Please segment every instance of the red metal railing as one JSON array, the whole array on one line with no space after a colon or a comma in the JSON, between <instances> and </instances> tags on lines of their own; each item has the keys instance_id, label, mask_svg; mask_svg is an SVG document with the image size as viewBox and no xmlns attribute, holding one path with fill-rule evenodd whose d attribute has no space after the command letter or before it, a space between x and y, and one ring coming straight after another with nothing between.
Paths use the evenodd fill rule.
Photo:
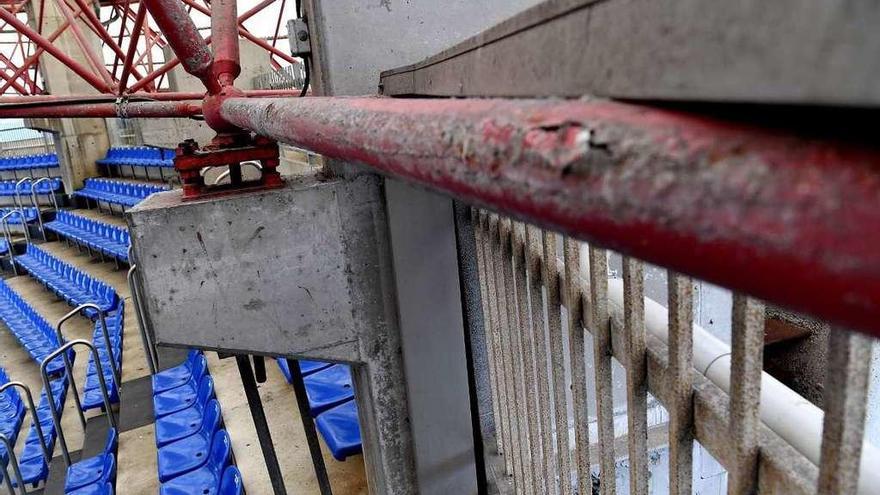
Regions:
<instances>
[{"instance_id":1,"label":"red metal railing","mask_svg":"<svg viewBox=\"0 0 880 495\"><path fill-rule=\"evenodd\" d=\"M189 0L144 0L135 13L126 3L125 12L147 37L153 35L144 19L148 10L178 58L139 78L133 70L138 58L131 44L122 60L119 80L109 71L110 82L53 47L51 39L22 23L11 10L0 9L0 18L85 79L102 95L0 99L0 117L85 117L126 115L132 117L184 117L202 114L213 128L224 133L248 130L337 158L365 163L377 169L459 197L736 290L880 336L880 232L880 152L876 149L811 138L660 109L600 101L400 100L385 98L257 98L290 94L282 92L242 92L233 85L239 69L238 36L246 36L241 23L271 3L266 0L238 17L234 0L213 0L210 10ZM205 83L207 94L156 92L156 80L178 63ZM188 15L187 6L212 13L212 37L203 39ZM79 20L83 9L78 1L70 17ZM24 86L14 74L6 87ZM138 82L125 88L129 74Z\"/></svg>"}]
</instances>

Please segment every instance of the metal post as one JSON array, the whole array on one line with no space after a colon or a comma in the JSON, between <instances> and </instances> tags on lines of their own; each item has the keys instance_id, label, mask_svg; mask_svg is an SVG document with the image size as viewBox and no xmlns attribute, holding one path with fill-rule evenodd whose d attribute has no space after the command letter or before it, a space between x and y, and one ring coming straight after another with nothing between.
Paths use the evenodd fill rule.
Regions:
<instances>
[{"instance_id":1,"label":"metal post","mask_svg":"<svg viewBox=\"0 0 880 495\"><path fill-rule=\"evenodd\" d=\"M106 383L104 379L103 370L96 348L86 340L78 339L64 344L46 357L40 366L40 370L49 405L50 411L62 450L62 454L66 466L71 466L70 454L60 421L60 415L55 404L54 397L48 375L47 368L49 363L59 355L66 356L68 350L78 345L83 345L88 348L95 361L99 384L106 410L106 416L111 429L116 428L116 421L112 411ZM68 370L67 377L72 384L74 380L72 374ZM82 415L81 407L77 407ZM85 422L83 428L85 432Z\"/></svg>"},{"instance_id":2,"label":"metal post","mask_svg":"<svg viewBox=\"0 0 880 495\"><path fill-rule=\"evenodd\" d=\"M129 247L129 262L131 265L127 275L127 279L130 290L132 301L135 307L135 313L139 328L142 343L147 361L151 374L155 374L159 366L157 353L149 333L146 327L143 309L140 299L139 291L135 277L135 273L137 269L137 264L133 262L133 255L131 247Z\"/></svg>"},{"instance_id":3,"label":"metal post","mask_svg":"<svg viewBox=\"0 0 880 495\"><path fill-rule=\"evenodd\" d=\"M63 324L70 319L88 309L92 309L97 312L106 348L110 358L110 364L113 375L116 382L117 386L121 386L121 373L116 365L115 358L112 351L112 344L107 327L104 312L99 306L93 303L86 303L78 306L69 312L60 319L56 326L56 333L59 339L59 343L63 343L63 336L61 330Z\"/></svg>"},{"instance_id":4,"label":"metal post","mask_svg":"<svg viewBox=\"0 0 880 495\"><path fill-rule=\"evenodd\" d=\"M0 394L8 388L15 387L22 389L24 391L28 408L31 414L33 423L37 432L41 446L41 450L48 466L51 461L51 455L46 444L47 443L45 437L39 418L32 394L28 386L21 382L8 382L0 387Z\"/></svg>"},{"instance_id":5,"label":"metal post","mask_svg":"<svg viewBox=\"0 0 880 495\"><path fill-rule=\"evenodd\" d=\"M257 434L275 495L285 495L286 493L282 472L279 465L271 435L251 365L249 355L236 355L235 357Z\"/></svg>"},{"instance_id":6,"label":"metal post","mask_svg":"<svg viewBox=\"0 0 880 495\"><path fill-rule=\"evenodd\" d=\"M19 491L21 495L27 495L27 490L25 486L14 450L14 445L5 434L0 434L0 442L2 442L6 448L10 464L12 464L14 472L18 481ZM3 469L4 479L8 485L10 494L14 495L13 483L11 479L8 475L5 465Z\"/></svg>"},{"instance_id":7,"label":"metal post","mask_svg":"<svg viewBox=\"0 0 880 495\"><path fill-rule=\"evenodd\" d=\"M308 398L306 390L298 360L292 359L287 359L286 361L291 374L293 388L299 412L320 491L321 495L331 495L332 491L318 437L314 421L311 416Z\"/></svg>"},{"instance_id":8,"label":"metal post","mask_svg":"<svg viewBox=\"0 0 880 495\"><path fill-rule=\"evenodd\" d=\"M8 256L13 269L14 275L18 277L18 272L14 257L13 243L11 233L9 229L8 222L8 217L17 212L14 210L12 210L3 215L0 219L2 223L4 235L7 242Z\"/></svg>"}]
</instances>

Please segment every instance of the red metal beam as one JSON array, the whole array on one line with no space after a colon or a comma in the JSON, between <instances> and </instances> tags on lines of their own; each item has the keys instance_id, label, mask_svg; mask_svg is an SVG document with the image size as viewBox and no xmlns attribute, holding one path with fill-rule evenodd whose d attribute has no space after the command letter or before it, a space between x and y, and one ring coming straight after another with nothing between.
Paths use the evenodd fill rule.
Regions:
<instances>
[{"instance_id":1,"label":"red metal beam","mask_svg":"<svg viewBox=\"0 0 880 495\"><path fill-rule=\"evenodd\" d=\"M90 118L94 117L107 118L145 118L168 117L192 117L201 114L201 105L195 103L174 101L170 102L153 101L151 102L132 102L118 105L114 103L90 103L74 104L62 102L56 103L0 106L0 118Z\"/></svg>"},{"instance_id":2,"label":"red metal beam","mask_svg":"<svg viewBox=\"0 0 880 495\"><path fill-rule=\"evenodd\" d=\"M165 36L167 41L187 72L199 78L210 92L215 92L219 90L219 86L212 76L211 71L213 56L206 42L201 36L183 4L180 0L142 0L145 4L157 25Z\"/></svg>"},{"instance_id":3,"label":"red metal beam","mask_svg":"<svg viewBox=\"0 0 880 495\"><path fill-rule=\"evenodd\" d=\"M146 5L140 2L134 23L128 49L123 66L123 70L118 88L118 94L121 95L126 91L129 76L134 68L133 63L136 53L140 34L146 18ZM124 6L127 10L128 5Z\"/></svg>"},{"instance_id":4,"label":"red metal beam","mask_svg":"<svg viewBox=\"0 0 880 495\"><path fill-rule=\"evenodd\" d=\"M107 84L94 74L71 58L62 51L53 45L53 43L28 26L23 23L14 15L5 10L0 9L0 19L5 21L12 26L15 30L24 35L40 47L53 56L65 65L100 92L111 92L111 88Z\"/></svg>"},{"instance_id":5,"label":"red metal beam","mask_svg":"<svg viewBox=\"0 0 880 495\"><path fill-rule=\"evenodd\" d=\"M880 150L814 139L667 110L603 101L523 101L505 100L350 98L233 99L225 101L220 112L228 121L243 128L338 159L366 164L377 170L531 222L784 306L880 336L880 228Z\"/></svg>"}]
</instances>

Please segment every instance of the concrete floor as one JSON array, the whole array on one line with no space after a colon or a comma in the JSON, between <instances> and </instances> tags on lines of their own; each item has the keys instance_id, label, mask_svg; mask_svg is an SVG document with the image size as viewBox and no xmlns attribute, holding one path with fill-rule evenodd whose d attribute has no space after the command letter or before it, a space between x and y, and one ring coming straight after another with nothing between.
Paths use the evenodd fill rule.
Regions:
<instances>
[{"instance_id":1,"label":"concrete floor","mask_svg":"<svg viewBox=\"0 0 880 495\"><path fill-rule=\"evenodd\" d=\"M274 362L270 360L267 364L269 380L260 386L260 392L289 493L319 493L291 386L286 382ZM251 494L271 494L271 485L234 359L219 360L215 354L209 352L209 363L223 411L224 421L232 439L236 461L243 474L246 490ZM112 262L100 262L62 241L43 244L45 250L113 286L126 305L123 368L123 383L149 375L128 288L125 268L117 270ZM118 492L133 495L152 495L158 492L156 453L153 426L149 425L120 434L117 484ZM42 387L38 367L10 332L4 326L0 331L0 363L14 380L20 380L32 388L36 399ZM52 324L73 309L29 276L24 275L7 279L7 283ZM344 462L335 461L324 446L325 460L335 495L367 494L366 479L362 456L355 456ZM62 422L71 452L82 446L82 432L73 401L68 397ZM85 317L77 317L65 324L64 333L68 339L92 337L92 327ZM76 383L81 386L88 359L79 349L75 366ZM81 214L124 226L124 219L95 211L77 210ZM26 433L19 440L19 449L25 440Z\"/></svg>"}]
</instances>

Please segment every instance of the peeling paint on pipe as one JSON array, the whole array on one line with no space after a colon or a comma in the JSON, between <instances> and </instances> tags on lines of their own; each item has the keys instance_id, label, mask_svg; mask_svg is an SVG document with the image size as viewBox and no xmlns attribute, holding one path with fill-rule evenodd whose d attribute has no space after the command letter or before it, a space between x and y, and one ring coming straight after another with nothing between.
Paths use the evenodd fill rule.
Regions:
<instances>
[{"instance_id":1,"label":"peeling paint on pipe","mask_svg":"<svg viewBox=\"0 0 880 495\"><path fill-rule=\"evenodd\" d=\"M385 174L400 177L476 204L796 310L880 337L880 217L880 150L814 139L669 110L597 100L400 99L365 97L361 98L229 99L222 104L221 116L237 126L338 159L363 163Z\"/></svg>"}]
</instances>

